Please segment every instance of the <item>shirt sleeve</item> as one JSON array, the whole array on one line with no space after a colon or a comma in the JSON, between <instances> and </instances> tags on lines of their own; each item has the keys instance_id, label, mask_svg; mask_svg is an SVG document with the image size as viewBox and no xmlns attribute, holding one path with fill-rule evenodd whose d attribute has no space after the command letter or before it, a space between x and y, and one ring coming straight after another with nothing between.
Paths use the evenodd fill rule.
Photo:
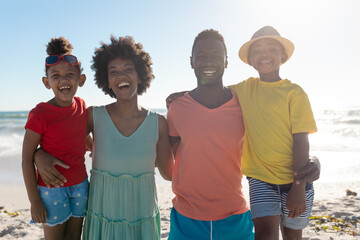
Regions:
<instances>
[{"instance_id":1,"label":"shirt sleeve","mask_svg":"<svg viewBox=\"0 0 360 240\"><path fill-rule=\"evenodd\" d=\"M170 136L175 137L179 136L179 135L176 130L174 125L174 121L173 117L174 117L173 107L174 103L171 103L167 113L167 118L169 130L169 134Z\"/></svg>"},{"instance_id":2,"label":"shirt sleeve","mask_svg":"<svg viewBox=\"0 0 360 240\"><path fill-rule=\"evenodd\" d=\"M301 89L300 90L293 94L293 96L290 102L290 117L292 129L292 134L304 132L313 133L317 131L317 127L316 124L311 107L310 102L306 93Z\"/></svg>"},{"instance_id":3,"label":"shirt sleeve","mask_svg":"<svg viewBox=\"0 0 360 240\"><path fill-rule=\"evenodd\" d=\"M45 132L46 128L46 125L43 119L39 113L39 112L34 109L30 111L28 117L25 127L25 129L28 129L33 131L41 135Z\"/></svg>"}]
</instances>

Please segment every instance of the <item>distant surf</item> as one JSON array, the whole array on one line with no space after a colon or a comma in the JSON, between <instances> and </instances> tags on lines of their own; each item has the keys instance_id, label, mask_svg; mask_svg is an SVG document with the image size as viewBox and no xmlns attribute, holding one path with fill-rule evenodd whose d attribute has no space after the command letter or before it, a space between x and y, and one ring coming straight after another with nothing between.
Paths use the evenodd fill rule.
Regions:
<instances>
[{"instance_id":1,"label":"distant surf","mask_svg":"<svg viewBox=\"0 0 360 240\"><path fill-rule=\"evenodd\" d=\"M358 179L358 172L360 172L360 107L354 107L327 109L316 109L314 112L319 132L309 135L311 149L311 153L319 157L322 164L322 175L320 181L339 181L354 180ZM5 181L11 181L22 182L21 165L21 151L24 132L24 128L28 115L28 111L9 111L7 112L0 112L0 164L3 166L0 169L0 182ZM166 115L167 109L151 109L160 114ZM88 168L91 168L91 160L87 157ZM157 181L164 182L158 174L157 175Z\"/></svg>"}]
</instances>

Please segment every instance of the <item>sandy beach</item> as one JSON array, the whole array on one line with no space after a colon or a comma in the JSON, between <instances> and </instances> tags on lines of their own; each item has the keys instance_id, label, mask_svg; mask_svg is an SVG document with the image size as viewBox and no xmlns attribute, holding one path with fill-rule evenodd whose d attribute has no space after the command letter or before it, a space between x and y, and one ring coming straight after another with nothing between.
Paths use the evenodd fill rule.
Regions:
<instances>
[{"instance_id":1,"label":"sandy beach","mask_svg":"<svg viewBox=\"0 0 360 240\"><path fill-rule=\"evenodd\" d=\"M341 111L326 111L319 115L319 133L313 135L310 140L312 149L311 153L319 158L322 166L320 179L314 183L315 191L315 199L312 214L313 218L303 233L303 239L314 240L360 239L360 180L359 176L360 168L360 125L353 122L359 123L360 109L352 109ZM43 238L43 232L40 224L29 224L30 218L29 204L25 188L23 184L21 169L21 148L25 121L25 117L18 121L16 112L14 118L2 118L2 124L9 127L0 128L0 239L25 239L34 240ZM167 239L170 227L170 214L173 195L170 182L163 180L157 173L155 177L157 184L159 205L161 213L161 233L162 239ZM245 177L243 181L244 193L248 194L248 184ZM358 196L347 196L346 189L356 192ZM89 171L91 167L91 159L86 156L86 164Z\"/></svg>"},{"instance_id":2,"label":"sandy beach","mask_svg":"<svg viewBox=\"0 0 360 240\"><path fill-rule=\"evenodd\" d=\"M360 193L360 182L324 183L314 183L316 192L315 201L312 213L314 219L310 223L303 233L303 239L313 240L334 239L360 239L360 195L355 196L351 195L347 197L346 189L350 189L353 192ZM29 224L30 216L29 205L25 188L20 185L0 185L0 238L8 240L13 239L26 239L30 240L43 239L43 234L41 224ZM157 185L162 224L161 231L161 239L167 239L170 227L170 213L172 205L171 200L173 196L170 184L165 183ZM247 182L244 186L245 193L247 191Z\"/></svg>"}]
</instances>

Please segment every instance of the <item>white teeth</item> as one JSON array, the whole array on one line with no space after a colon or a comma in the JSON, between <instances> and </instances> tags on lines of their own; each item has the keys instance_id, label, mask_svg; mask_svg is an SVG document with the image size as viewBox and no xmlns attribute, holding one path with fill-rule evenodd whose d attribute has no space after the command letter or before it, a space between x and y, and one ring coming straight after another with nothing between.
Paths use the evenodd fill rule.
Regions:
<instances>
[{"instance_id":1,"label":"white teeth","mask_svg":"<svg viewBox=\"0 0 360 240\"><path fill-rule=\"evenodd\" d=\"M209 77L214 75L216 72L216 70L203 70L202 73L207 76L209 76Z\"/></svg>"},{"instance_id":2,"label":"white teeth","mask_svg":"<svg viewBox=\"0 0 360 240\"><path fill-rule=\"evenodd\" d=\"M66 89L70 89L70 86L64 86L60 87L60 90Z\"/></svg>"},{"instance_id":3,"label":"white teeth","mask_svg":"<svg viewBox=\"0 0 360 240\"><path fill-rule=\"evenodd\" d=\"M119 83L117 86L120 88L125 86L129 86L130 84L126 82L121 82L123 83Z\"/></svg>"},{"instance_id":4,"label":"white teeth","mask_svg":"<svg viewBox=\"0 0 360 240\"><path fill-rule=\"evenodd\" d=\"M266 61L261 61L261 65L262 63L263 65L266 64L270 64L270 61L268 60L264 60Z\"/></svg>"}]
</instances>

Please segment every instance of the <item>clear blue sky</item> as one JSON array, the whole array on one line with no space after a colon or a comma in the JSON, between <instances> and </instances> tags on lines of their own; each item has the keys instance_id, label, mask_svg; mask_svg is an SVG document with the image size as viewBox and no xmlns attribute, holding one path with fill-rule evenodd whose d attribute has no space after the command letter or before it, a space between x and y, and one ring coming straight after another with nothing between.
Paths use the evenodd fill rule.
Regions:
<instances>
[{"instance_id":1,"label":"clear blue sky","mask_svg":"<svg viewBox=\"0 0 360 240\"><path fill-rule=\"evenodd\" d=\"M194 38L202 30L212 28L223 34L228 50L229 64L224 76L224 84L229 85L257 75L253 69L241 62L237 55L240 46L249 39L254 32L265 25L272 25L285 37L291 40L295 45L295 52L291 59L280 68L280 76L291 80L302 86L308 94L313 105L320 106L333 104L346 105L360 105L359 85L360 79L358 74L360 67L360 0L251 0L246 1L236 0L191 0L171 1L167 0L99 1L35 1L16 0L12 1L0 1L0 52L0 81L2 86L0 96L0 111L19 110L29 110L42 101L48 101L53 94L43 86L41 79L44 74L45 45L53 37L65 36L72 44L74 48L73 52L82 62L87 79L85 86L79 89L77 95L85 99L88 105L101 105L113 101L109 96L105 96L94 84L92 71L90 67L94 49L99 46L101 41L108 42L110 35L121 36L129 35L134 37L136 41L141 42L152 57L155 79L146 93L140 97L140 104L148 108L165 108L165 97L174 91L189 90L196 87L196 79L189 63L189 58Z\"/></svg>"}]
</instances>

